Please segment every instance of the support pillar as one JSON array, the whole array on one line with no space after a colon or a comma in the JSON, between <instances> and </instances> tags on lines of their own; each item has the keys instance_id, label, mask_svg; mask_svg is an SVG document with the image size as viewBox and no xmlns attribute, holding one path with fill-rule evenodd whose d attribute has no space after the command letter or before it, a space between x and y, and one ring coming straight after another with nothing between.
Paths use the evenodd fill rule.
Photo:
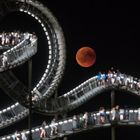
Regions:
<instances>
[{"instance_id":1,"label":"support pillar","mask_svg":"<svg viewBox=\"0 0 140 140\"><path fill-rule=\"evenodd\" d=\"M32 128L32 96L31 92L32 82L32 60L29 60L28 63L28 86L29 100L29 116L28 120L29 134L29 140L32 140L32 130L31 132Z\"/></svg>"},{"instance_id":2,"label":"support pillar","mask_svg":"<svg viewBox=\"0 0 140 140\"><path fill-rule=\"evenodd\" d=\"M112 126L111 129L111 140L115 140L115 136L116 134L115 130L115 126Z\"/></svg>"},{"instance_id":3,"label":"support pillar","mask_svg":"<svg viewBox=\"0 0 140 140\"><path fill-rule=\"evenodd\" d=\"M56 99L58 96L58 92L56 91L54 95L54 99L56 103L57 101L56 100L58 99ZM54 114L56 115L54 116L57 121L58 119L58 114Z\"/></svg>"},{"instance_id":4,"label":"support pillar","mask_svg":"<svg viewBox=\"0 0 140 140\"><path fill-rule=\"evenodd\" d=\"M111 91L111 108L115 106L115 91L113 91L115 90Z\"/></svg>"},{"instance_id":5,"label":"support pillar","mask_svg":"<svg viewBox=\"0 0 140 140\"><path fill-rule=\"evenodd\" d=\"M111 108L115 106L115 91L113 91L115 90L111 91ZM111 126L111 140L115 140L116 131L115 130L115 126Z\"/></svg>"},{"instance_id":6,"label":"support pillar","mask_svg":"<svg viewBox=\"0 0 140 140\"><path fill-rule=\"evenodd\" d=\"M68 137L64 137L63 140L68 140Z\"/></svg>"}]
</instances>

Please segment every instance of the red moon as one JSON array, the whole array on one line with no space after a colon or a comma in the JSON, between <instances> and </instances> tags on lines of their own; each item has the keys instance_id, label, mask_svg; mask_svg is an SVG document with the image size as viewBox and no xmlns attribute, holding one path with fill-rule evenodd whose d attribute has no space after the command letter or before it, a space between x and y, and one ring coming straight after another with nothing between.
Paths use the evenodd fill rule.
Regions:
<instances>
[{"instance_id":1,"label":"red moon","mask_svg":"<svg viewBox=\"0 0 140 140\"><path fill-rule=\"evenodd\" d=\"M76 60L79 65L83 67L91 67L93 64L94 66L94 64L96 60L96 54L94 50L95 49L93 49L89 47L83 47L79 49L76 54Z\"/></svg>"}]
</instances>

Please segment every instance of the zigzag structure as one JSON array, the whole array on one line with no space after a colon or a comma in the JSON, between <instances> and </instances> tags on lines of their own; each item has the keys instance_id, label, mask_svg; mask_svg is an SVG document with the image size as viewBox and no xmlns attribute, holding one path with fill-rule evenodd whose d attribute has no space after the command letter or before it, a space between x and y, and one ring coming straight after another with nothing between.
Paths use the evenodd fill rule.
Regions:
<instances>
[{"instance_id":1,"label":"zigzag structure","mask_svg":"<svg viewBox=\"0 0 140 140\"><path fill-rule=\"evenodd\" d=\"M104 78L105 74L98 75L91 78L87 80L78 86L66 93L56 98L52 98L52 96L55 92L62 78L65 67L66 50L65 49L65 42L62 30L57 21L47 7L37 1L31 0L11 0L7 1L1 1L4 8L6 4L8 8L4 13L1 7L1 11L5 17L5 14L17 11L24 13L28 15L37 20L40 24L42 28L45 33L48 47L49 51L48 62L44 73L41 78L35 86L31 91L32 99L32 109L37 112L42 113L49 115L53 115L61 113L66 113L77 108L97 95L105 91L110 90L117 90L126 91L134 94L139 97L140 93L140 83L138 78L118 72L112 73L109 78ZM1 129L15 123L20 120L26 117L29 113L29 91L27 87L9 70L24 63L29 60L32 56L36 54L37 50L37 36L29 33L24 33L20 42L9 49L4 49L5 46L2 47L3 52L0 56L0 85L1 89L13 99L17 101L12 105L0 111L0 129ZM60 133L57 137L63 137L63 136L84 131L86 130L82 128L80 129L75 128L73 124L74 122L73 118L69 118L56 122L53 126L57 126ZM111 116L111 111L107 110L106 113L106 120L102 125L99 120L100 114L99 112L92 112L91 119L94 120L89 123L90 125L85 129L87 130L92 128L95 129L99 127L108 127L112 125L112 124L108 116ZM115 123L118 125L139 125L139 118L138 120L140 114L139 109L129 109L129 118L119 120ZM42 129L41 125L32 129L34 139L39 139L39 133ZM9 135L0 137L0 139L4 140L8 139L12 139L14 134L9 134ZM52 125L45 125L45 128L49 135ZM26 130L24 133L29 135L29 130ZM124 117L125 110L122 109L122 113ZM22 135L23 132L19 132L18 135ZM50 139L57 138L55 137L51 137Z\"/></svg>"}]
</instances>

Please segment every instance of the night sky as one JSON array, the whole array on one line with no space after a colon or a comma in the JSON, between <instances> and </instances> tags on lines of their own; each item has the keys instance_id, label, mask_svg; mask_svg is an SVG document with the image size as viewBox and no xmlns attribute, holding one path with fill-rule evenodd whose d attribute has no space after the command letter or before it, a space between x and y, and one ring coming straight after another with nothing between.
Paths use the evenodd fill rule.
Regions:
<instances>
[{"instance_id":1,"label":"night sky","mask_svg":"<svg viewBox=\"0 0 140 140\"><path fill-rule=\"evenodd\" d=\"M140 26L139 18L140 20L139 10L137 4L133 2L129 3L120 3L114 2L112 3L106 2L87 0L80 1L72 0L63 1L45 0L39 0L42 2L49 8L58 21L63 30L66 42L67 58L66 63L66 67L64 75L60 84L58 90L59 95L64 94L89 78L96 75L99 71L103 72L107 72L112 66L114 69L118 69L122 72L140 78L139 52L140 40L139 42L140 34ZM39 47L37 55L33 57L33 85L37 82L44 71L47 60L47 55L44 50L48 50L45 46L45 37L38 23L31 18L23 14L15 13L6 17L0 24L0 31L6 30L19 29L22 31L35 31L39 39ZM95 65L89 68L80 67L77 63L75 59L76 52L83 46L89 46L95 50L97 59ZM109 92L105 93L102 93L79 108L68 114L77 114L85 111L86 110L91 111L98 110L100 106L105 106L105 108L110 108L110 96ZM126 105L129 107L139 107L139 99L132 95L127 93L117 91L116 98L116 104L119 104L122 108ZM106 140L110 140L110 129L102 129L94 131L85 133L82 135L73 136L73 137L69 139L82 139L83 136L89 140L94 139L99 139L103 138ZM140 128L130 128L122 127L117 129L117 140L123 139L121 137L126 137L128 139L136 138L140 137L140 134L137 133ZM26 78L22 76L27 74L24 69L28 70L26 64L13 70L21 80L22 80L26 83ZM0 109L5 107L7 103L13 103L1 90L1 97ZM35 116L33 119L33 126L40 124L43 119L49 119L47 117L35 114ZM5 129L0 132L1 133L7 133L11 128ZM24 126L24 122L27 122L27 118L20 123L20 124ZM40 122L36 122L37 117L40 117ZM17 129L23 129L24 127L20 128L17 123ZM37 60L41 60L42 63L38 63Z\"/></svg>"}]
</instances>

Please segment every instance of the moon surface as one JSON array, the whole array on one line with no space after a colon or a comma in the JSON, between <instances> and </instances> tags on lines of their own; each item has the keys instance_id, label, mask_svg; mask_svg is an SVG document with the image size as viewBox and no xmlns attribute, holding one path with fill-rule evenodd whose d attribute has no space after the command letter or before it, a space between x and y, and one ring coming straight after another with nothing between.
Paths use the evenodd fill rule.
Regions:
<instances>
[{"instance_id":1,"label":"moon surface","mask_svg":"<svg viewBox=\"0 0 140 140\"><path fill-rule=\"evenodd\" d=\"M96 61L96 54L94 50L95 49L93 49L89 47L83 47L79 49L76 54L76 60L79 65L83 67L89 67L93 66Z\"/></svg>"}]
</instances>

